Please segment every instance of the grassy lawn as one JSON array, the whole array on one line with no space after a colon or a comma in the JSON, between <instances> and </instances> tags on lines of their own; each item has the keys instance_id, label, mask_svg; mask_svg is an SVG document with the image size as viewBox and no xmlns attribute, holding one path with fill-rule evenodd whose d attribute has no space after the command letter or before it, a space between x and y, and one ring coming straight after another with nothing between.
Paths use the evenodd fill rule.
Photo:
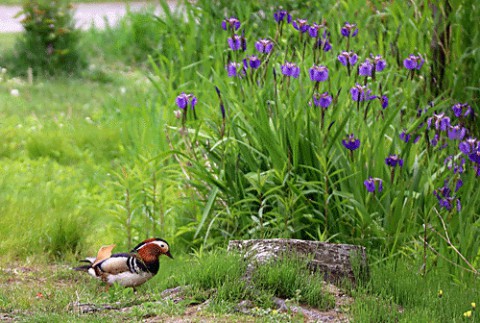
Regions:
<instances>
[{"instance_id":1,"label":"grassy lawn","mask_svg":"<svg viewBox=\"0 0 480 323\"><path fill-rule=\"evenodd\" d=\"M1 41L3 45L2 47L2 51L4 51L13 47L15 42L15 33L0 33L0 41Z\"/></svg>"},{"instance_id":2,"label":"grassy lawn","mask_svg":"<svg viewBox=\"0 0 480 323\"><path fill-rule=\"evenodd\" d=\"M2 197L13 202L1 206L2 211L11 215L3 217L2 234L20 234L28 221L36 221L40 229L35 231L20 243L18 250L24 250L28 254L45 251L44 246L37 250L26 247L37 241L49 241L54 250L62 241L53 242L48 236L57 232L66 239L69 233L79 237L84 231L76 226L80 224L87 230L90 216L98 214L98 225L104 225L110 218L99 214L106 214L108 196L117 193L106 185L112 178L111 173L122 168L117 164L125 150L121 124L115 118L126 108L133 109L147 97L151 87L143 71L130 68L120 62L108 64L99 56L79 77L34 77L31 83L25 78L13 77L9 71L3 76L5 80L0 83L0 97L2 104L0 115L2 122L0 133L3 139L0 145L1 184L4 188L16 184L17 190L0 189ZM14 44L16 34L0 34L5 51ZM60 213L68 214L72 227L66 231L64 220L60 220ZM2 253L10 249L10 243L2 241ZM87 203L81 202L88 194ZM81 204L85 210L79 210Z\"/></svg>"}]
</instances>

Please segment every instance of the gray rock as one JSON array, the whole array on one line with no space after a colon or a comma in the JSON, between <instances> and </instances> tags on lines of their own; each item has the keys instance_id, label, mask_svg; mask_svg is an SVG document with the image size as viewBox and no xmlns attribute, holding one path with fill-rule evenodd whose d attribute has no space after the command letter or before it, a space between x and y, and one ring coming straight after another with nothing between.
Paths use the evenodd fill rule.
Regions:
<instances>
[{"instance_id":1,"label":"gray rock","mask_svg":"<svg viewBox=\"0 0 480 323\"><path fill-rule=\"evenodd\" d=\"M230 240L228 247L229 252L235 250L243 253L245 258L249 263L247 269L247 276L249 276L256 266L278 258L283 255L291 255L305 260L313 271L318 271L322 272L326 281L337 283L343 280L348 279L355 284L358 279L364 280L368 278L369 273L366 252L365 248L361 246L342 244L337 244L295 239L260 239L256 240Z\"/></svg>"}]
</instances>

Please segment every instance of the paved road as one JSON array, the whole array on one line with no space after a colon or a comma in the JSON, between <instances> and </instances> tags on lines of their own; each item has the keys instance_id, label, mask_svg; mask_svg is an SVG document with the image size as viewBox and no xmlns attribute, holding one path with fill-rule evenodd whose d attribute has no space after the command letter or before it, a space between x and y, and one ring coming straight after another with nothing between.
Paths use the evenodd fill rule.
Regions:
<instances>
[{"instance_id":1,"label":"paved road","mask_svg":"<svg viewBox=\"0 0 480 323\"><path fill-rule=\"evenodd\" d=\"M109 25L113 25L127 12L127 4L119 2L117 3L81 3L73 4L75 11L74 17L76 21L76 25L82 29L89 29L92 25L101 29L105 27L107 20ZM21 10L21 6L14 6L0 5L0 32L21 32L23 29L20 23L22 17L14 18L15 15ZM131 11L138 11L146 8L150 8L147 2L137 1L139 2L129 2L128 6ZM174 1L168 1L170 8L174 8ZM159 12L160 8L157 7L154 11Z\"/></svg>"}]
</instances>

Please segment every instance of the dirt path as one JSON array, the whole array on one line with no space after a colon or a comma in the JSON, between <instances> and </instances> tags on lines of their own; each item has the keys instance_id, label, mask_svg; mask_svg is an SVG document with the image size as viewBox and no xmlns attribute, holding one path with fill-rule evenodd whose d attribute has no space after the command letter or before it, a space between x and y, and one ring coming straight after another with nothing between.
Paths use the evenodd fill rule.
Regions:
<instances>
[{"instance_id":1,"label":"dirt path","mask_svg":"<svg viewBox=\"0 0 480 323\"><path fill-rule=\"evenodd\" d=\"M147 1L139 1L137 2L129 2L128 5L123 2L97 3L79 3L73 4L75 11L74 17L75 17L77 27L84 29L89 29L92 25L100 29L105 28L107 21L109 25L115 25L122 16L124 16L127 11L127 7L129 7L131 11L139 11L151 7ZM21 23L20 24L21 17L15 18L13 17L21 10L21 6L14 6L0 5L0 33L19 32L23 30ZM175 5L174 1L168 1L170 8L173 9ZM157 13L161 11L158 5L155 10Z\"/></svg>"}]
</instances>

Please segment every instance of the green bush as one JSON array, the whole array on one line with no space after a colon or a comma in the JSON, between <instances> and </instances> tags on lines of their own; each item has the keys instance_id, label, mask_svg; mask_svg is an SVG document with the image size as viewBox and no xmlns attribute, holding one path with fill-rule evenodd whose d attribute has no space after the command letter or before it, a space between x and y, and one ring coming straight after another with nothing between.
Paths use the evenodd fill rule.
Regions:
<instances>
[{"instance_id":1,"label":"green bush","mask_svg":"<svg viewBox=\"0 0 480 323\"><path fill-rule=\"evenodd\" d=\"M14 69L18 72L23 74L30 66L35 74L44 74L51 75L61 73L65 73L72 74L80 68L85 65L85 59L79 47L79 33L75 28L72 9L68 1L62 0L37 0L33 1L24 1L23 6L23 10L18 14L23 14L22 24L25 31L16 44Z\"/></svg>"}]
</instances>

